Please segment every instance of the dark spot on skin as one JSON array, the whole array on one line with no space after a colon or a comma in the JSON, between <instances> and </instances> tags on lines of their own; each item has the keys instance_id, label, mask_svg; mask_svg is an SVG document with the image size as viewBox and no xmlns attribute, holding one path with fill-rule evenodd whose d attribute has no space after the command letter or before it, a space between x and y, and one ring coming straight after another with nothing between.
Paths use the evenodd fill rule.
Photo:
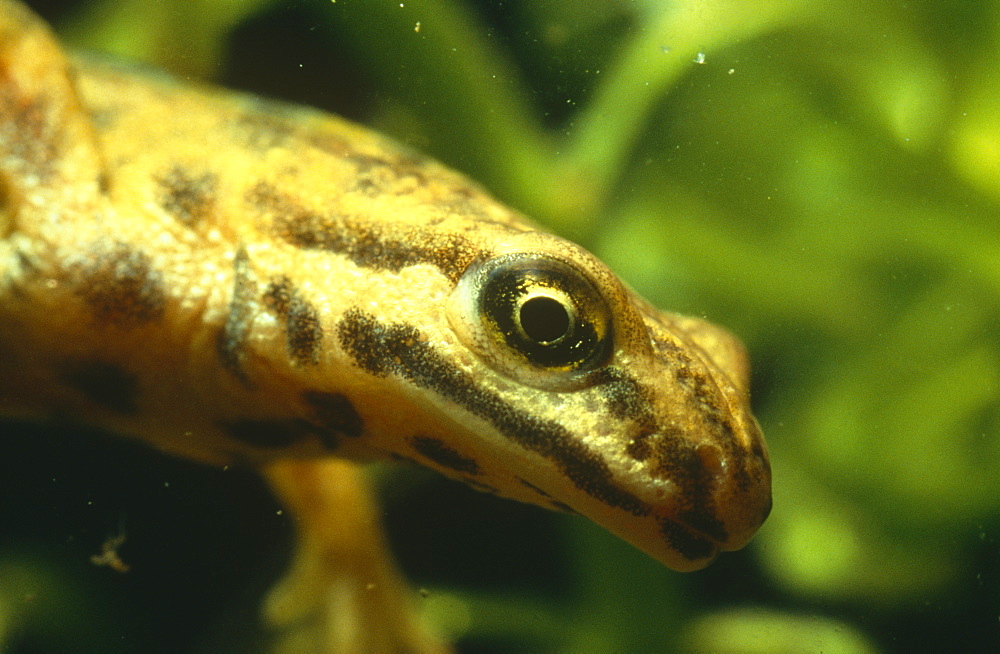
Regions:
<instances>
[{"instance_id":1,"label":"dark spot on skin","mask_svg":"<svg viewBox=\"0 0 1000 654\"><path fill-rule=\"evenodd\" d=\"M540 496L544 498L551 498L551 495L530 482L519 477L516 477L517 481L534 492Z\"/></svg>"},{"instance_id":2,"label":"dark spot on skin","mask_svg":"<svg viewBox=\"0 0 1000 654\"><path fill-rule=\"evenodd\" d=\"M540 498L539 503L546 504L553 509L557 511L577 515L579 514L571 507L560 501L553 499L550 494L524 479L516 477L517 481L537 494Z\"/></svg>"},{"instance_id":3,"label":"dark spot on skin","mask_svg":"<svg viewBox=\"0 0 1000 654\"><path fill-rule=\"evenodd\" d=\"M320 343L322 336L322 328L319 322L317 311L312 305L304 301L299 302L293 301L290 307L287 326L288 338L288 351L295 360L300 363L317 364Z\"/></svg>"},{"instance_id":4,"label":"dark spot on skin","mask_svg":"<svg viewBox=\"0 0 1000 654\"><path fill-rule=\"evenodd\" d=\"M478 491L494 495L501 496L502 494L498 489L488 484L479 481L475 479L462 479L463 483Z\"/></svg>"},{"instance_id":5,"label":"dark spot on skin","mask_svg":"<svg viewBox=\"0 0 1000 654\"><path fill-rule=\"evenodd\" d=\"M457 452L439 439L422 436L416 436L409 439L410 443L418 454L443 467L461 473L472 475L479 474L480 468L476 461Z\"/></svg>"},{"instance_id":6,"label":"dark spot on skin","mask_svg":"<svg viewBox=\"0 0 1000 654\"><path fill-rule=\"evenodd\" d=\"M632 377L617 367L609 365L602 368L594 373L594 385L613 417L619 420L629 420L634 421L646 428L655 428L655 420L651 405L651 393Z\"/></svg>"},{"instance_id":7,"label":"dark spot on skin","mask_svg":"<svg viewBox=\"0 0 1000 654\"><path fill-rule=\"evenodd\" d=\"M356 152L344 158L357 166L356 177L357 181L353 190L369 195L373 194L392 193L398 195L408 194L417 188L426 186L428 182L421 160L414 157L398 156L394 161L384 157ZM413 183L402 183L408 179Z\"/></svg>"},{"instance_id":8,"label":"dark spot on skin","mask_svg":"<svg viewBox=\"0 0 1000 654\"><path fill-rule=\"evenodd\" d=\"M196 174L179 165L175 165L156 180L159 185L159 201L164 210L187 227L193 227L211 217L214 211L216 191L218 180L216 175L211 173Z\"/></svg>"},{"instance_id":9,"label":"dark spot on skin","mask_svg":"<svg viewBox=\"0 0 1000 654\"><path fill-rule=\"evenodd\" d=\"M124 328L130 328L159 319L163 314L166 301L166 294L161 273L153 269L150 258L144 252L132 248L124 243L118 242L109 246L99 245L91 250L87 262L74 267L76 278L76 292L89 306L97 319Z\"/></svg>"},{"instance_id":10,"label":"dark spot on skin","mask_svg":"<svg viewBox=\"0 0 1000 654\"><path fill-rule=\"evenodd\" d=\"M363 178L357 180L351 189L368 197L376 197L382 193L382 188L371 179Z\"/></svg>"},{"instance_id":11,"label":"dark spot on skin","mask_svg":"<svg viewBox=\"0 0 1000 654\"><path fill-rule=\"evenodd\" d=\"M335 450L338 442L335 434L311 424L307 421L299 419L249 419L223 423L219 427L230 437L250 446L272 450L283 449L313 439L318 439L327 450Z\"/></svg>"},{"instance_id":12,"label":"dark spot on skin","mask_svg":"<svg viewBox=\"0 0 1000 654\"><path fill-rule=\"evenodd\" d=\"M313 391L305 391L302 396L303 400L311 409L313 413L313 420L319 425L350 438L359 438L363 432L363 421L348 398L340 393Z\"/></svg>"},{"instance_id":13,"label":"dark spot on skin","mask_svg":"<svg viewBox=\"0 0 1000 654\"><path fill-rule=\"evenodd\" d=\"M287 277L280 277L269 284L264 293L264 304L271 310L285 318L286 342L289 355L299 365L316 365L319 361L319 353L323 335L323 330L319 320L318 313L314 306L305 300Z\"/></svg>"},{"instance_id":14,"label":"dark spot on skin","mask_svg":"<svg viewBox=\"0 0 1000 654\"><path fill-rule=\"evenodd\" d=\"M353 309L347 311L338 325L337 333L342 348L363 369L376 376L398 375L421 387L428 388L492 424L501 435L549 460L578 488L601 502L639 516L649 515L650 507L638 497L615 484L608 466L599 456L575 441L562 425L515 410L496 393L482 388L469 376L450 364L425 341L419 331L407 324L383 324L369 314Z\"/></svg>"},{"instance_id":15,"label":"dark spot on skin","mask_svg":"<svg viewBox=\"0 0 1000 654\"><path fill-rule=\"evenodd\" d=\"M16 86L17 77L5 75L5 71L0 68L0 78L4 79L0 87L0 116L5 117L0 123L0 140L4 145L5 155L18 164L19 172L37 175L41 182L47 182L54 172L54 165L61 160L56 144L63 139L58 131L62 126L61 122L52 120L53 114L61 114L59 103L53 104L49 98L41 95L32 96L33 91Z\"/></svg>"},{"instance_id":16,"label":"dark spot on skin","mask_svg":"<svg viewBox=\"0 0 1000 654\"><path fill-rule=\"evenodd\" d=\"M263 298L265 306L280 315L284 316L288 314L292 299L292 294L294 290L290 280L286 277L281 277L271 282L265 290Z\"/></svg>"},{"instance_id":17,"label":"dark spot on skin","mask_svg":"<svg viewBox=\"0 0 1000 654\"><path fill-rule=\"evenodd\" d=\"M607 366L595 372L594 385L612 416L620 421L628 421L632 423L634 433L626 447L626 454L638 461L646 461L653 453L647 441L656 431L658 426L653 412L650 391L638 383L639 382L616 366Z\"/></svg>"},{"instance_id":18,"label":"dark spot on skin","mask_svg":"<svg viewBox=\"0 0 1000 654\"><path fill-rule=\"evenodd\" d=\"M705 374L694 369L689 358L687 358L683 365L678 366L676 370L676 377L679 384L690 391L697 402L703 408L707 408L714 407L716 400L712 382L707 378Z\"/></svg>"},{"instance_id":19,"label":"dark spot on skin","mask_svg":"<svg viewBox=\"0 0 1000 654\"><path fill-rule=\"evenodd\" d=\"M717 516L717 509L713 496L723 472L723 459L729 464L728 476L738 488L745 491L752 485L746 466L746 454L737 442L731 416L715 383L697 364L688 352L668 341L656 340L653 345L665 357L677 362L675 372L678 389L684 397L677 400L697 414L701 422L689 428L712 434L708 439L713 445L693 443L688 434L678 426L656 425L650 410L641 408L649 402L639 397L648 395L631 380L616 373L605 373L600 389L609 409L615 416L635 420L636 432L626 444L626 453L638 461L649 462L649 472L653 477L670 480L677 486L678 505L675 510L675 518L695 530L719 542L728 540L727 530ZM763 453L756 438L756 448Z\"/></svg>"},{"instance_id":20,"label":"dark spot on skin","mask_svg":"<svg viewBox=\"0 0 1000 654\"><path fill-rule=\"evenodd\" d=\"M97 179L98 185L98 192L102 195L106 195L110 193L111 187L111 179L110 175L107 171L103 170L99 174Z\"/></svg>"},{"instance_id":21,"label":"dark spot on skin","mask_svg":"<svg viewBox=\"0 0 1000 654\"><path fill-rule=\"evenodd\" d=\"M104 362L84 362L68 364L62 371L61 377L68 385L94 403L123 415L134 415L138 413L138 404L139 390L137 377L131 373L117 365Z\"/></svg>"},{"instance_id":22,"label":"dark spot on skin","mask_svg":"<svg viewBox=\"0 0 1000 654\"><path fill-rule=\"evenodd\" d=\"M655 477L669 480L677 486L677 496L676 519L719 542L725 542L728 538L727 530L717 517L713 494L721 468L719 452L714 446L693 444L680 429L673 429L657 435L653 444L654 457L650 472Z\"/></svg>"},{"instance_id":23,"label":"dark spot on skin","mask_svg":"<svg viewBox=\"0 0 1000 654\"><path fill-rule=\"evenodd\" d=\"M635 433L626 446L625 452L637 461L651 461L650 473L656 477L669 480L677 486L678 507L676 517L685 524L720 542L728 539L727 531L718 517L712 492L718 486L718 477L722 474L720 452L714 447L693 445L681 428L657 425L651 405L651 394L629 375L614 366L609 366L595 373L595 386L611 414L617 419L632 422ZM712 393L713 387L701 376L690 372L690 366L682 366L679 375L687 382L681 385L693 396L693 406L697 407L711 428L719 434L716 441L732 447L735 443L728 421L722 419L720 410L705 410L717 405L719 401ZM674 352L674 357L683 356L678 352Z\"/></svg>"},{"instance_id":24,"label":"dark spot on skin","mask_svg":"<svg viewBox=\"0 0 1000 654\"><path fill-rule=\"evenodd\" d=\"M471 262L482 253L468 240L455 234L409 230L389 231L368 221L340 216L323 216L302 207L266 183L255 185L248 195L247 201L256 209L272 215L273 234L278 238L301 249L328 251L343 255L360 267L398 272L404 268L420 264L429 264L437 268L451 281L456 283Z\"/></svg>"},{"instance_id":25,"label":"dark spot on skin","mask_svg":"<svg viewBox=\"0 0 1000 654\"><path fill-rule=\"evenodd\" d=\"M0 178L0 239L6 239L12 232L14 228L14 222L8 218L8 213L12 210L12 205L10 197L10 191L7 185L3 183Z\"/></svg>"},{"instance_id":26,"label":"dark spot on skin","mask_svg":"<svg viewBox=\"0 0 1000 654\"><path fill-rule=\"evenodd\" d=\"M87 108L90 121L99 131L109 131L115 127L119 122L122 112L120 108L112 106L104 106L100 107L92 106Z\"/></svg>"},{"instance_id":27,"label":"dark spot on skin","mask_svg":"<svg viewBox=\"0 0 1000 654\"><path fill-rule=\"evenodd\" d=\"M233 289L225 324L219 334L217 342L217 349L222 366L248 387L253 387L244 367L246 355L246 340L252 323L254 300L257 294L257 287L248 253L241 247L237 250L234 260L234 276Z\"/></svg>"},{"instance_id":28,"label":"dark spot on skin","mask_svg":"<svg viewBox=\"0 0 1000 654\"><path fill-rule=\"evenodd\" d=\"M660 529L661 533L671 549L676 551L689 560L696 560L703 559L713 556L715 552L715 546L710 540L693 532L684 526L669 519L665 519L661 522Z\"/></svg>"},{"instance_id":29,"label":"dark spot on skin","mask_svg":"<svg viewBox=\"0 0 1000 654\"><path fill-rule=\"evenodd\" d=\"M653 451L649 443L650 437L654 435L654 432L648 431L638 432L633 438L628 441L625 450L626 454L635 460L641 462L645 461L652 455Z\"/></svg>"},{"instance_id":30,"label":"dark spot on skin","mask_svg":"<svg viewBox=\"0 0 1000 654\"><path fill-rule=\"evenodd\" d=\"M746 491L753 485L747 471L745 463L746 459L744 451L736 441L732 418L722 405L722 401L715 385L704 373L696 370L687 354L680 352L677 356L682 357L683 364L676 369L676 377L678 384L692 395L694 405L705 421L707 428L715 432L714 442L725 448L728 459L733 467L731 471L731 477L739 489Z\"/></svg>"},{"instance_id":31,"label":"dark spot on skin","mask_svg":"<svg viewBox=\"0 0 1000 654\"><path fill-rule=\"evenodd\" d=\"M677 487L678 504L676 517L685 524L723 543L728 537L726 529L718 518L713 495L721 469L720 455L715 447L696 447L680 428L657 425L651 405L651 394L633 378L617 368L609 366L595 373L595 386L611 414L617 419L631 422L635 431L625 448L626 453L637 461L651 460L650 472L654 477L671 480ZM710 388L703 380L700 384L692 383L687 387L694 397L694 405L701 410L710 402ZM724 436L722 442L733 442L731 432L727 441Z\"/></svg>"}]
</instances>

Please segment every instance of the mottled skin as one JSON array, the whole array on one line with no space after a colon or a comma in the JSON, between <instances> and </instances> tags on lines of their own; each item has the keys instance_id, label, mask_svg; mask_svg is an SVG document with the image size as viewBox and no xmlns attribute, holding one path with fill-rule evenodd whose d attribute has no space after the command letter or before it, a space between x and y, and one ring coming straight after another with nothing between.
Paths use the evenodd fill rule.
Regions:
<instances>
[{"instance_id":1,"label":"mottled skin","mask_svg":"<svg viewBox=\"0 0 1000 654\"><path fill-rule=\"evenodd\" d=\"M0 412L26 418L58 417L104 428L201 461L259 465L301 520L302 551L290 580L270 598L269 615L278 622L294 622L304 606L332 604L319 585L339 575L383 579L387 597L399 593L389 562L370 554L379 537L351 461L390 456L411 460L498 495L585 515L676 570L694 570L748 541L770 510L770 471L765 445L749 409L747 362L739 342L706 322L658 311L629 291L603 264L578 247L541 231L458 175L361 127L318 112L178 83L163 76L88 59L67 60L46 28L18 2L0 0ZM382 605L365 596L362 624L392 636L382 650L437 648L391 597ZM324 642L372 649L373 643L330 638Z\"/></svg>"}]
</instances>

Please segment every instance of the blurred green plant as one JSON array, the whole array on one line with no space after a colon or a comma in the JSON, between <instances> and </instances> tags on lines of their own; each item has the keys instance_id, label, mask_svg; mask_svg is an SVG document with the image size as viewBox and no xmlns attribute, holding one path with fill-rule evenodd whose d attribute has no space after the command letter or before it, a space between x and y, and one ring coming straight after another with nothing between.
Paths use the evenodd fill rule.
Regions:
<instances>
[{"instance_id":1,"label":"blurred green plant","mask_svg":"<svg viewBox=\"0 0 1000 654\"><path fill-rule=\"evenodd\" d=\"M670 575L590 527L560 518L570 536L574 595L566 600L443 588L428 613L462 642L515 642L532 651L783 650L857 651L922 647L980 648L997 639L1000 602L1000 162L1000 2L897 1L577 0L460 2L456 0L265 2L100 1L85 4L63 30L76 43L144 59L204 78L224 70L225 36L250 19L294 8L375 90L364 120L466 171L511 204L590 248L656 304L728 325L746 340L756 365L755 400L773 454L775 510L751 548L760 570L748 558L724 567L726 578ZM749 593L716 592L721 582L749 586Z\"/></svg>"}]
</instances>

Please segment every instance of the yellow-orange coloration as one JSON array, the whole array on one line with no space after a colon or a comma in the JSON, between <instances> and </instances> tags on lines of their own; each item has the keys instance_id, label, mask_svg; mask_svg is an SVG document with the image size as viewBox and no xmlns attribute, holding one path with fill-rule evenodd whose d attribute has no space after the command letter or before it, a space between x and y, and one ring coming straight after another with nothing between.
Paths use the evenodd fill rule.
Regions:
<instances>
[{"instance_id":1,"label":"yellow-orange coloration","mask_svg":"<svg viewBox=\"0 0 1000 654\"><path fill-rule=\"evenodd\" d=\"M294 650L436 651L442 648L413 618L353 461L390 456L412 460L488 492L586 516L676 570L694 570L749 541L770 510L770 470L764 441L749 408L747 359L741 345L727 332L706 322L659 311L636 296L590 253L539 229L459 175L362 127L319 112L178 82L95 59L66 57L47 28L19 2L0 0L0 410L29 420L57 416L102 428L202 462L257 465L299 520L300 549L291 573L266 602L266 616L289 631Z\"/></svg>"}]
</instances>

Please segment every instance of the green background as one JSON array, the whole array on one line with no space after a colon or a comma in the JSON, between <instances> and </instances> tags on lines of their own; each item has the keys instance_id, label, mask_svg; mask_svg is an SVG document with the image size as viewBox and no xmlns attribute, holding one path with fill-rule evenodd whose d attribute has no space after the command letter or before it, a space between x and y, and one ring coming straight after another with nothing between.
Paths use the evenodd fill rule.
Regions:
<instances>
[{"instance_id":1,"label":"green background","mask_svg":"<svg viewBox=\"0 0 1000 654\"><path fill-rule=\"evenodd\" d=\"M750 546L695 574L674 574L583 520L497 500L413 469L377 469L394 549L414 583L429 592L420 605L463 652L856 651L982 650L1000 640L1000 2L949 0L676 0L482 0L110 1L33 3L71 44L149 61L186 76L320 106L383 130L463 171L546 226L588 247L656 305L725 324L746 342L754 363L754 406L768 440L774 469L774 512ZM290 533L264 488L249 473L209 470L79 431L3 424L7 446L0 475L0 651L255 651L255 601L282 568ZM87 559L123 523L130 537L121 552L134 568L126 576L90 566Z\"/></svg>"}]
</instances>

